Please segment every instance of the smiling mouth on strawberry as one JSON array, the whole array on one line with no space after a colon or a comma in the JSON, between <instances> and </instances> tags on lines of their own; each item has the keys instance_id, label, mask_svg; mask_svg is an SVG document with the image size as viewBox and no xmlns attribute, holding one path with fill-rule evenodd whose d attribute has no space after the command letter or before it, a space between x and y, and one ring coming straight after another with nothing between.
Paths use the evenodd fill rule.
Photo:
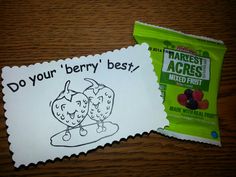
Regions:
<instances>
[{"instance_id":1,"label":"smiling mouth on strawberry","mask_svg":"<svg viewBox=\"0 0 236 177\"><path fill-rule=\"evenodd\" d=\"M67 112L67 116L68 114L70 118L73 119L75 118L75 113L78 111L76 110L72 113Z\"/></svg>"}]
</instances>

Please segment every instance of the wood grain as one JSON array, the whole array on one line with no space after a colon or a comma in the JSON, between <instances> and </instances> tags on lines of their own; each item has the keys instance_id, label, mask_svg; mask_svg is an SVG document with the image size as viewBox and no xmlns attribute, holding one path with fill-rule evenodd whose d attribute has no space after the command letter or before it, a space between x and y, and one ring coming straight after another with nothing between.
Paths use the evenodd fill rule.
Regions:
<instances>
[{"instance_id":1,"label":"wood grain","mask_svg":"<svg viewBox=\"0 0 236 177\"><path fill-rule=\"evenodd\" d=\"M206 0L194 1L177 0L173 1L150 0L142 1L127 0L117 1L78 1L74 0L36 1L24 0L26 1L0 0L0 67L18 65L25 65L62 58L99 53L135 44L132 34L133 26L135 20L176 29L188 33L210 37L223 40L228 48L224 61L218 99L218 105L222 142L223 147L219 147L186 141L181 141L154 133L124 140L118 143L94 150L85 155L67 157L62 160L57 159L49 162L18 169L14 169L8 142L3 106L3 100L0 104L0 176L149 176L174 176L178 177L189 176L220 176L235 176L236 170L236 111L235 107L236 93L236 47L235 43L236 35L236 24L235 17L236 5L235 1Z\"/></svg>"}]
</instances>

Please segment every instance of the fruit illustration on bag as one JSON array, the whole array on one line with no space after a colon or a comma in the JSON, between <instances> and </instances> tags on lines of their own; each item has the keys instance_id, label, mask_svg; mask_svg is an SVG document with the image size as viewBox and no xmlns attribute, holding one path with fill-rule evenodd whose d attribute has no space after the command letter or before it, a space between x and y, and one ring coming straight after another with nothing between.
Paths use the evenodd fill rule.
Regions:
<instances>
[{"instance_id":1,"label":"fruit illustration on bag","mask_svg":"<svg viewBox=\"0 0 236 177\"><path fill-rule=\"evenodd\" d=\"M194 110L199 109L204 109L202 110L208 109L209 105L209 104L208 100L204 99L203 101L204 94L201 90L195 89L197 90L186 89L184 92L184 94L179 94L177 97L177 101L182 105L190 109Z\"/></svg>"},{"instance_id":2,"label":"fruit illustration on bag","mask_svg":"<svg viewBox=\"0 0 236 177\"><path fill-rule=\"evenodd\" d=\"M97 127L98 125L97 131L98 133L106 131L106 127L104 125L104 120L108 118L110 115L112 111L114 102L114 98L115 94L113 90L110 88L102 84L97 83L95 80L88 78L83 79L91 83L92 85L85 89L84 94L88 97L89 101L89 109L88 116L93 120L97 122Z\"/></svg>"},{"instance_id":3,"label":"fruit illustration on bag","mask_svg":"<svg viewBox=\"0 0 236 177\"><path fill-rule=\"evenodd\" d=\"M81 136L85 136L87 134L87 130L84 129L81 125L82 122L87 115L88 111L88 98L82 93L69 89L70 81L68 80L65 84L64 89L59 95L53 102L51 108L53 116L61 122L67 126L67 130L65 131L65 135L61 138L65 141L67 141L71 139L71 135L69 131L70 128L75 128L73 127L79 126L80 129L79 132Z\"/></svg>"}]
</instances>

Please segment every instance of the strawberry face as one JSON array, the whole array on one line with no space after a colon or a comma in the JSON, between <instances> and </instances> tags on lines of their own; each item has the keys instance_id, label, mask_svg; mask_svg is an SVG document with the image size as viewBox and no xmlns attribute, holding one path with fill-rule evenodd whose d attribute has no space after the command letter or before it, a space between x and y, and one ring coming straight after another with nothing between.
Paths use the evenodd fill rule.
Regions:
<instances>
[{"instance_id":1,"label":"strawberry face","mask_svg":"<svg viewBox=\"0 0 236 177\"><path fill-rule=\"evenodd\" d=\"M64 124L70 127L73 127L79 125L83 121L86 116L88 112L88 98L82 93L71 90L69 88L70 81L67 81L64 89L57 98L53 101L52 106L52 112L54 117Z\"/></svg>"},{"instance_id":2,"label":"strawberry face","mask_svg":"<svg viewBox=\"0 0 236 177\"><path fill-rule=\"evenodd\" d=\"M109 117L111 113L113 108L114 98L115 95L113 90L106 86L102 84L98 84L95 80L87 78L85 80L93 84L85 90L84 93L89 99L89 110L88 114L90 118L96 121L102 121Z\"/></svg>"}]
</instances>

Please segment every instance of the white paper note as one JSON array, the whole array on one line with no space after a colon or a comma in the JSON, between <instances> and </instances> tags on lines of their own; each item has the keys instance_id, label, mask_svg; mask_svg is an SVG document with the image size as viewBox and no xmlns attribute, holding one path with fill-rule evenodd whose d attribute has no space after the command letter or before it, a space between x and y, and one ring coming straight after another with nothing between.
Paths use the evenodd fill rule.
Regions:
<instances>
[{"instance_id":1,"label":"white paper note","mask_svg":"<svg viewBox=\"0 0 236 177\"><path fill-rule=\"evenodd\" d=\"M15 166L34 164L45 161L81 153L109 143L125 138L165 127L168 123L160 95L159 86L151 62L150 54L148 50L148 45L143 44L108 52L98 55L54 61L34 64L35 65L16 67L4 67L2 71L5 115L7 119L6 123L8 127L9 140Z\"/></svg>"}]
</instances>

